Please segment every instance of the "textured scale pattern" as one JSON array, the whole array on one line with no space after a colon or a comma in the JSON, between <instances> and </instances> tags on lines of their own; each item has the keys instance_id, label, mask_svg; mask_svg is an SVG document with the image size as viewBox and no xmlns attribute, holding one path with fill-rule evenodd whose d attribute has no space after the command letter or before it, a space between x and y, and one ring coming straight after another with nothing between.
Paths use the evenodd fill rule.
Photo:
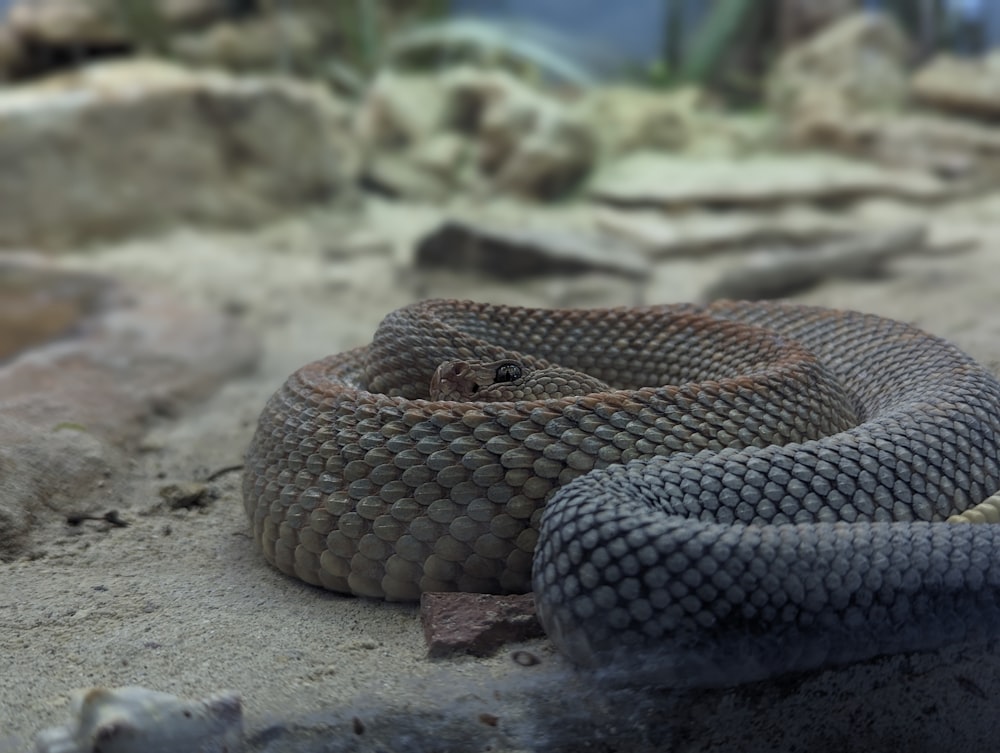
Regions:
<instances>
[{"instance_id":1,"label":"textured scale pattern","mask_svg":"<svg viewBox=\"0 0 1000 753\"><path fill-rule=\"evenodd\" d=\"M1000 633L1000 531L994 526L943 523L1000 489L1000 386L987 371L949 344L902 323L862 314L775 303L736 303L557 311L431 300L389 314L370 344L298 370L268 402L247 455L243 500L266 558L286 573L339 592L407 601L428 590L533 591L548 634L567 655L581 664L642 657L639 667L655 681L691 685L725 684ZM582 372L610 388L588 394L494 402L431 400L429 389L436 369L444 362L490 363L513 358L530 375L554 367Z\"/></svg>"}]
</instances>

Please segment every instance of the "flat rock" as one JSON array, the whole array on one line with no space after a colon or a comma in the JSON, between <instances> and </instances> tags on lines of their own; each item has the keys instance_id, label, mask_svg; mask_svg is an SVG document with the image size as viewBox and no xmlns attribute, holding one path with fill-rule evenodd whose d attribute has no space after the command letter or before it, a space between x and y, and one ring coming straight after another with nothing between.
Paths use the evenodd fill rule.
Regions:
<instances>
[{"instance_id":1,"label":"flat rock","mask_svg":"<svg viewBox=\"0 0 1000 753\"><path fill-rule=\"evenodd\" d=\"M468 593L443 593L432 592L422 594L420 603L421 619L430 657L436 658L463 653L479 656L488 656L505 644L544 636L544 632L536 616L534 601L532 594L510 595L499 595Z\"/></svg>"},{"instance_id":2,"label":"flat rock","mask_svg":"<svg viewBox=\"0 0 1000 753\"><path fill-rule=\"evenodd\" d=\"M190 307L161 294L105 283L116 291L106 307L84 318L75 334L26 351L0 368L0 561L31 552L34 529L48 523L69 522L83 518L117 519L117 512L109 518L129 485L129 453L134 451L153 417L177 414L194 401L204 398L228 377L251 369L257 357L257 339L237 320L218 311Z\"/></svg>"},{"instance_id":3,"label":"flat rock","mask_svg":"<svg viewBox=\"0 0 1000 753\"><path fill-rule=\"evenodd\" d=\"M17 262L12 258L0 258L0 363L23 350L66 335L80 327L84 320L98 310L111 285L109 280L91 274L62 270L43 264Z\"/></svg>"},{"instance_id":4,"label":"flat rock","mask_svg":"<svg viewBox=\"0 0 1000 753\"><path fill-rule=\"evenodd\" d=\"M482 274L504 280L514 280L543 275L577 275L589 272L601 272L639 281L648 273L648 261L624 241L615 241L581 229L501 225L496 218L481 221L447 219L418 242L415 249L414 264L419 269L441 269Z\"/></svg>"},{"instance_id":5,"label":"flat rock","mask_svg":"<svg viewBox=\"0 0 1000 753\"><path fill-rule=\"evenodd\" d=\"M150 232L180 221L244 226L261 222L288 208L328 201L353 181L357 166L356 150L349 135L349 109L320 87L274 78L239 78L216 72L191 70L161 62L137 60L97 65L37 84L16 86L0 92L0 208L0 245L65 246L94 239Z\"/></svg>"},{"instance_id":6,"label":"flat rock","mask_svg":"<svg viewBox=\"0 0 1000 753\"><path fill-rule=\"evenodd\" d=\"M730 299L753 300L778 298L800 292L830 278L869 278L877 276L892 258L925 251L926 229L918 224L887 231L859 233L852 237L810 248L776 248L755 253L743 261L732 264L702 293L704 300Z\"/></svg>"},{"instance_id":7,"label":"flat rock","mask_svg":"<svg viewBox=\"0 0 1000 753\"><path fill-rule=\"evenodd\" d=\"M936 57L918 71L912 79L912 89L914 97L925 105L948 112L976 116L991 120L1000 118L1000 53L995 52L980 59L967 59L945 54Z\"/></svg>"},{"instance_id":8,"label":"flat rock","mask_svg":"<svg viewBox=\"0 0 1000 753\"><path fill-rule=\"evenodd\" d=\"M593 199L615 205L657 208L687 208L697 205L732 208L805 201L821 203L846 202L879 195L914 200L930 200L946 197L949 189L936 178L922 173L890 169L837 157L817 154L798 154L794 155L760 154L737 160L662 154L653 152L637 152L610 163L596 173L586 191Z\"/></svg>"},{"instance_id":9,"label":"flat rock","mask_svg":"<svg viewBox=\"0 0 1000 753\"><path fill-rule=\"evenodd\" d=\"M780 207L774 211L732 212L693 211L668 214L649 210L631 210L608 207L599 208L594 219L597 226L614 237L622 239L641 248L646 255L654 259L709 255L718 252L776 243L807 244L845 236L857 231L856 220L806 206Z\"/></svg>"}]
</instances>

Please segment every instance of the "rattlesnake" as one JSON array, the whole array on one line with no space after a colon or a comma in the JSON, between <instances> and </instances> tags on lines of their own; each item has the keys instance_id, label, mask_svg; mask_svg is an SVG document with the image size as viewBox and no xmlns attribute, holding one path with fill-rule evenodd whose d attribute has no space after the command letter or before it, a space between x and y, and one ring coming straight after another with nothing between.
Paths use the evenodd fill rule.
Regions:
<instances>
[{"instance_id":1,"label":"rattlesnake","mask_svg":"<svg viewBox=\"0 0 1000 753\"><path fill-rule=\"evenodd\" d=\"M338 592L408 601L431 589L500 592L534 591L541 621L552 639L573 661L589 664L639 657L652 680L689 685L726 684L991 635L1000 629L1000 527L944 523L1000 489L1000 384L982 367L948 343L911 326L872 315L787 304L730 302L587 310L548 310L452 301L428 301L392 312L381 324L371 344L315 362L295 372L266 405L246 457L244 503L265 557L285 573ZM429 399L432 379L438 395L462 400Z\"/></svg>"}]
</instances>

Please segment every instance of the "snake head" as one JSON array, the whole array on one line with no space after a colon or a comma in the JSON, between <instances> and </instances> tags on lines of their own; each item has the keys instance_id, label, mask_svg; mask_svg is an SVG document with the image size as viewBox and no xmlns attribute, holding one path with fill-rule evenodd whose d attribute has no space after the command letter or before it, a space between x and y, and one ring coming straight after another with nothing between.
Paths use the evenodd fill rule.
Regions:
<instances>
[{"instance_id":1,"label":"snake head","mask_svg":"<svg viewBox=\"0 0 1000 753\"><path fill-rule=\"evenodd\" d=\"M436 400L473 401L497 401L516 400L522 398L517 386L524 378L528 370L519 361L505 359L500 361L471 363L466 361L447 361L440 364L435 371L430 381L430 398Z\"/></svg>"}]
</instances>

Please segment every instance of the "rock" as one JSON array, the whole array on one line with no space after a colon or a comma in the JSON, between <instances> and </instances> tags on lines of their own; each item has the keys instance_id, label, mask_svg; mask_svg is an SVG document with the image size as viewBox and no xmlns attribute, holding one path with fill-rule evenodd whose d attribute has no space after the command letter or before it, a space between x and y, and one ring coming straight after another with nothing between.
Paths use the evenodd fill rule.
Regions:
<instances>
[{"instance_id":1,"label":"rock","mask_svg":"<svg viewBox=\"0 0 1000 753\"><path fill-rule=\"evenodd\" d=\"M129 41L134 30L129 26L129 20L119 3L112 0L32 0L28 2L17 2L9 10L6 23L15 34L43 46L77 46L82 49L92 45L120 44ZM156 17L169 26L183 27L203 23L224 15L232 9L232 0L152 0Z\"/></svg>"},{"instance_id":2,"label":"rock","mask_svg":"<svg viewBox=\"0 0 1000 753\"><path fill-rule=\"evenodd\" d=\"M369 158L366 168L362 185L377 192L393 198L400 198L425 203L445 202L456 189L453 175L440 175L436 171L424 168L412 158L394 154L376 154Z\"/></svg>"},{"instance_id":3,"label":"rock","mask_svg":"<svg viewBox=\"0 0 1000 753\"><path fill-rule=\"evenodd\" d=\"M279 70L317 77L322 72L323 61L337 46L338 19L336 14L308 8L286 7L279 11L224 20L207 27L173 35L169 42L170 57L186 64L221 67L233 71L251 71L268 72Z\"/></svg>"},{"instance_id":4,"label":"rock","mask_svg":"<svg viewBox=\"0 0 1000 753\"><path fill-rule=\"evenodd\" d=\"M457 189L464 176L460 167L468 162L473 149L473 142L464 135L446 131L449 102L441 77L404 74L385 70L378 75L369 89L357 114L356 125L358 136L366 154L364 179L367 184L391 196L431 202L441 201ZM441 137L450 138L452 154L450 164L439 165L433 154Z\"/></svg>"},{"instance_id":5,"label":"rock","mask_svg":"<svg viewBox=\"0 0 1000 753\"><path fill-rule=\"evenodd\" d=\"M596 157L596 140L586 122L565 105L530 88L511 76L501 72L480 73L466 68L454 72L448 81L453 126L470 134L477 140L474 162L493 189L532 199L557 199L569 192L587 175Z\"/></svg>"},{"instance_id":6,"label":"rock","mask_svg":"<svg viewBox=\"0 0 1000 753\"><path fill-rule=\"evenodd\" d=\"M886 166L924 171L952 181L962 181L972 186L995 183L1000 177L1000 134L995 127L970 120L927 113L910 113L888 117L872 115L850 119L831 119L811 133L802 135L799 142L839 151L852 157L873 160Z\"/></svg>"},{"instance_id":7,"label":"rock","mask_svg":"<svg viewBox=\"0 0 1000 753\"><path fill-rule=\"evenodd\" d=\"M15 35L8 25L0 24L0 82L10 79L15 69L24 55L23 44L19 38Z\"/></svg>"},{"instance_id":8,"label":"rock","mask_svg":"<svg viewBox=\"0 0 1000 753\"><path fill-rule=\"evenodd\" d=\"M196 751L200 753L239 753L244 747L241 698L233 692L220 693L198 701L189 701L169 694L138 687L127 687L112 689L96 687L74 694L72 706L73 719L68 725L43 730L37 737L35 750L39 753L173 753L179 751Z\"/></svg>"},{"instance_id":9,"label":"rock","mask_svg":"<svg viewBox=\"0 0 1000 753\"><path fill-rule=\"evenodd\" d=\"M159 489L159 495L169 509L187 509L204 506L214 499L217 495L204 483L192 481L177 481L162 485Z\"/></svg>"},{"instance_id":10,"label":"rock","mask_svg":"<svg viewBox=\"0 0 1000 753\"><path fill-rule=\"evenodd\" d=\"M698 135L699 124L708 105L707 96L702 90L692 87L669 92L627 86L609 86L592 89L577 106L578 113L589 122L600 143L602 156L613 156L639 149L670 151L684 151Z\"/></svg>"},{"instance_id":11,"label":"rock","mask_svg":"<svg viewBox=\"0 0 1000 753\"><path fill-rule=\"evenodd\" d=\"M920 102L937 109L957 114L974 116L993 121L1000 117L1000 52L994 52L980 59L962 59L946 54L939 55L924 66L914 76L912 82L913 96Z\"/></svg>"},{"instance_id":12,"label":"rock","mask_svg":"<svg viewBox=\"0 0 1000 753\"><path fill-rule=\"evenodd\" d=\"M424 592L421 596L420 606L422 624L430 658L437 658L463 653L479 656L488 656L505 644L545 636L537 617L532 594L504 595Z\"/></svg>"},{"instance_id":13,"label":"rock","mask_svg":"<svg viewBox=\"0 0 1000 753\"><path fill-rule=\"evenodd\" d=\"M448 101L441 77L399 73L392 71L383 71L378 74L372 83L357 114L357 126L363 145L371 151L388 150L402 151L411 147L443 128L447 117Z\"/></svg>"},{"instance_id":14,"label":"rock","mask_svg":"<svg viewBox=\"0 0 1000 753\"><path fill-rule=\"evenodd\" d=\"M111 285L109 280L94 275L57 269L52 266L11 258L0 258L0 363L23 350L69 334L81 326L87 317L95 313L102 305Z\"/></svg>"},{"instance_id":15,"label":"rock","mask_svg":"<svg viewBox=\"0 0 1000 753\"><path fill-rule=\"evenodd\" d=\"M356 148L348 134L350 115L346 107L321 88L281 79L237 78L217 72L199 72L160 62L138 60L97 65L34 85L23 85L0 92L0 239L0 244L60 247L95 239L151 232L181 221L245 226L261 222L291 207L326 201L337 195L353 180L357 169Z\"/></svg>"},{"instance_id":16,"label":"rock","mask_svg":"<svg viewBox=\"0 0 1000 753\"><path fill-rule=\"evenodd\" d=\"M717 158L677 156L651 152L637 152L605 165L589 181L587 193L596 200L619 206L659 208L691 207L697 205L732 208L795 202L847 202L877 195L924 201L948 197L950 188L931 176L910 171L893 170L833 156L816 154L777 155L760 154L737 160Z\"/></svg>"},{"instance_id":17,"label":"rock","mask_svg":"<svg viewBox=\"0 0 1000 753\"><path fill-rule=\"evenodd\" d=\"M783 47L814 35L820 30L856 9L856 0L780 0L778 11L779 36Z\"/></svg>"},{"instance_id":18,"label":"rock","mask_svg":"<svg viewBox=\"0 0 1000 753\"><path fill-rule=\"evenodd\" d=\"M152 417L179 412L184 406L207 395L226 378L249 369L256 362L257 340L236 320L219 312L190 307L149 291L115 286L106 306L84 318L75 336L27 351L0 368L0 542L0 560L8 560L30 551L35 529L47 523L65 523L100 507L99 517L130 488L128 454L136 448Z\"/></svg>"},{"instance_id":19,"label":"rock","mask_svg":"<svg viewBox=\"0 0 1000 753\"><path fill-rule=\"evenodd\" d=\"M623 242L614 243L581 229L571 228L533 227L515 223L503 224L496 218L478 221L447 219L417 243L413 264L420 270L443 269L489 276L504 280L515 280L544 275L577 275L589 272L600 272L638 281L648 276L649 264L642 256Z\"/></svg>"},{"instance_id":20,"label":"rock","mask_svg":"<svg viewBox=\"0 0 1000 753\"><path fill-rule=\"evenodd\" d=\"M149 6L110 0L32 0L14 3L10 8L3 28L13 42L14 53L6 56L0 53L0 78L20 78L37 75L74 65L89 58L123 55L134 49L163 47L171 31L207 23L232 11L232 0L150 0Z\"/></svg>"},{"instance_id":21,"label":"rock","mask_svg":"<svg viewBox=\"0 0 1000 753\"><path fill-rule=\"evenodd\" d=\"M854 117L857 112L898 110L909 95L906 64L909 53L909 43L898 24L887 15L861 11L847 16L800 44L792 47L782 54L767 81L767 98L793 142L802 131L816 128L812 121Z\"/></svg>"},{"instance_id":22,"label":"rock","mask_svg":"<svg viewBox=\"0 0 1000 753\"><path fill-rule=\"evenodd\" d=\"M732 264L702 295L703 300L731 299L748 300L770 299L794 294L832 277L863 278L878 275L890 260L899 256L925 251L926 228L922 226L909 226L889 231L865 234L833 242L814 248L787 248L755 253L743 262Z\"/></svg>"},{"instance_id":23,"label":"rock","mask_svg":"<svg viewBox=\"0 0 1000 753\"><path fill-rule=\"evenodd\" d=\"M649 258L662 259L686 256L699 256L736 249L743 249L766 244L788 244L803 245L847 236L857 231L857 220L806 206L788 206L771 210L717 212L707 211L691 211L667 214L648 210L625 210L608 207L600 207L595 218L597 226L606 233L636 246Z\"/></svg>"},{"instance_id":24,"label":"rock","mask_svg":"<svg viewBox=\"0 0 1000 753\"><path fill-rule=\"evenodd\" d=\"M425 200L439 200L443 193L509 194L544 200L562 197L588 173L596 156L596 142L589 126L568 107L501 71L481 71L465 68L440 76L407 75L391 72L380 74L361 107L357 121L359 135L368 156L366 179L392 195Z\"/></svg>"},{"instance_id":25,"label":"rock","mask_svg":"<svg viewBox=\"0 0 1000 753\"><path fill-rule=\"evenodd\" d=\"M125 467L127 461L120 450L90 433L82 426L69 422L41 426L31 422L4 416L0 418L0 561L7 561L30 551L36 527L55 518L63 525L83 509L95 504L110 491L108 480Z\"/></svg>"}]
</instances>

